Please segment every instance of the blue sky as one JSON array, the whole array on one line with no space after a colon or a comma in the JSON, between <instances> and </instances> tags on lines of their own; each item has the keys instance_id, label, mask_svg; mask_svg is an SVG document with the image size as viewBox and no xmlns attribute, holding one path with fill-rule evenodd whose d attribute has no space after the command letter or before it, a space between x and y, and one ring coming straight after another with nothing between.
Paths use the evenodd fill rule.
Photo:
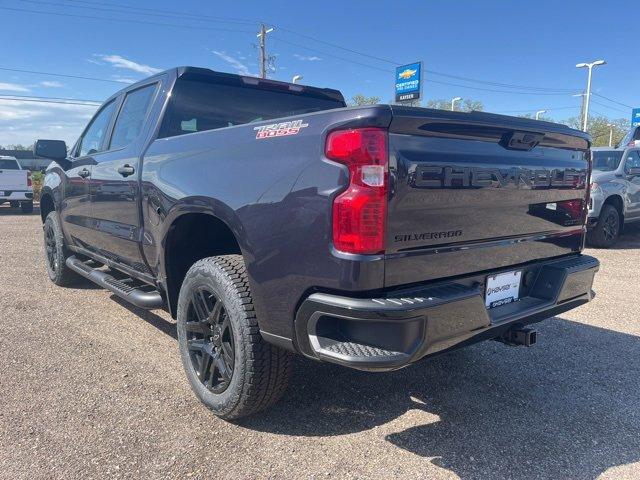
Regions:
<instances>
[{"instance_id":1,"label":"blue sky","mask_svg":"<svg viewBox=\"0 0 640 480\"><path fill-rule=\"evenodd\" d=\"M427 71L488 82L540 88L514 88L425 73L424 99L460 96L482 101L488 111L517 114L548 108L551 118L562 119L579 114L580 99L571 95L585 88L587 70L574 68L576 63L604 58L609 63L594 70L594 92L623 104L640 107L640 62L638 56L640 1L593 2L589 1L425 1L417 2L365 1L247 1L223 2L144 0L129 3L119 0L0 0L0 14L3 19L3 46L0 67L94 77L113 81L101 82L0 70L0 95L22 95L102 100L130 81L140 79L158 70L180 65L196 65L233 73L256 74L258 70L256 43L257 22L261 20L277 27L268 37L268 50L277 57L274 78L289 81L294 74L303 74L305 84L338 88L349 98L356 93L379 96L387 103L393 96L393 62L404 63L422 60ZM35 103L0 100L0 145L32 142L36 137L61 138L72 142L95 109L91 106ZM596 96L592 111L614 118L630 118L629 108ZM105 20L109 18L155 23L151 24ZM362 56L335 46L368 54Z\"/></svg>"}]
</instances>

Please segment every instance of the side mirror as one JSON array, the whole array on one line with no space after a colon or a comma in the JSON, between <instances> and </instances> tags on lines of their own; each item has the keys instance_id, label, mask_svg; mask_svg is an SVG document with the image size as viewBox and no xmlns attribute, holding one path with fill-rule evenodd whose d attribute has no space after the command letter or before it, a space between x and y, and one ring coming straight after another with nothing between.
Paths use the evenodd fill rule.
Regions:
<instances>
[{"instance_id":1,"label":"side mirror","mask_svg":"<svg viewBox=\"0 0 640 480\"><path fill-rule=\"evenodd\" d=\"M34 155L37 157L42 157L51 159L57 161L65 160L67 157L67 151L66 142L59 140L36 140L34 147Z\"/></svg>"},{"instance_id":2,"label":"side mirror","mask_svg":"<svg viewBox=\"0 0 640 480\"><path fill-rule=\"evenodd\" d=\"M636 167L633 167L629 169L628 174L631 178L632 177L640 176L640 168Z\"/></svg>"}]
</instances>

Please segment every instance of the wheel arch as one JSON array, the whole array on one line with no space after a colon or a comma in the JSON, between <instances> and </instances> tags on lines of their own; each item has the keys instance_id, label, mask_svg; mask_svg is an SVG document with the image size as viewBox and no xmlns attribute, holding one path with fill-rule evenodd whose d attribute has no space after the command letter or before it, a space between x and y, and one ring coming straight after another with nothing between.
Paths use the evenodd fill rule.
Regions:
<instances>
[{"instance_id":1,"label":"wheel arch","mask_svg":"<svg viewBox=\"0 0 640 480\"><path fill-rule=\"evenodd\" d=\"M620 194L612 194L605 199L603 205L612 205L618 212L620 216L621 228L624 223L625 211L625 206L623 198Z\"/></svg>"},{"instance_id":2,"label":"wheel arch","mask_svg":"<svg viewBox=\"0 0 640 480\"><path fill-rule=\"evenodd\" d=\"M56 210L56 207L53 192L47 188L43 188L40 198L40 214L42 223L44 223L49 213Z\"/></svg>"},{"instance_id":3,"label":"wheel arch","mask_svg":"<svg viewBox=\"0 0 640 480\"><path fill-rule=\"evenodd\" d=\"M187 271L194 263L203 258L220 255L241 254L246 261L246 245L243 245L242 230L238 219L230 208L222 205L213 206L201 203L197 205L190 201L175 206L164 221L164 232L162 237L161 270L167 301L171 315L175 318L179 291Z\"/></svg>"}]
</instances>

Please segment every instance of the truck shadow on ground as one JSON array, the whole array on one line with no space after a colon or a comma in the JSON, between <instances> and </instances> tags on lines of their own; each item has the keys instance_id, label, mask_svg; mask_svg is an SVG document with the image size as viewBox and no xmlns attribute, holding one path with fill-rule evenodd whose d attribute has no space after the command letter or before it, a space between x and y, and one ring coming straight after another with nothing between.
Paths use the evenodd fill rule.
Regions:
<instances>
[{"instance_id":1,"label":"truck shadow on ground","mask_svg":"<svg viewBox=\"0 0 640 480\"><path fill-rule=\"evenodd\" d=\"M20 207L12 207L8 204L2 204L0 207L0 216L23 216L27 217L31 216L40 215L40 211L39 206L34 206L33 213L22 213Z\"/></svg>"},{"instance_id":2,"label":"truck shadow on ground","mask_svg":"<svg viewBox=\"0 0 640 480\"><path fill-rule=\"evenodd\" d=\"M240 422L242 427L286 435L333 436L359 432L379 427L371 434L397 447L423 457L463 478L594 478L609 468L640 460L640 337L555 318L540 324L540 344L530 349L507 347L496 342L487 342L427 360L401 371L384 374L369 374L303 360L298 362L294 380L286 398L266 413Z\"/></svg>"},{"instance_id":3,"label":"truck shadow on ground","mask_svg":"<svg viewBox=\"0 0 640 480\"><path fill-rule=\"evenodd\" d=\"M616 243L611 249L613 250L634 249L640 249L640 223L634 223L625 226L623 232Z\"/></svg>"}]
</instances>

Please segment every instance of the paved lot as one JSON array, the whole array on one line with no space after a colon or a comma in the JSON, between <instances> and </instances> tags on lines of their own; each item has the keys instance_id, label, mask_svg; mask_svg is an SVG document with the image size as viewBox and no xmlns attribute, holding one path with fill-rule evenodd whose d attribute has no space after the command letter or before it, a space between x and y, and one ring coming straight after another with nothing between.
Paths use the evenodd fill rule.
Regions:
<instances>
[{"instance_id":1,"label":"paved lot","mask_svg":"<svg viewBox=\"0 0 640 480\"><path fill-rule=\"evenodd\" d=\"M163 312L144 312L123 304L107 292L88 285L77 289L60 289L49 282L44 267L39 215L26 216L0 206L0 479L60 478L266 478L640 478L640 228L628 233L615 250L588 252L599 257L603 265L595 286L599 296L589 305L539 325L539 344L532 348L510 348L491 341L432 359L398 372L372 375L299 360L294 381L284 402L260 416L234 424L215 419L191 394L178 359L174 322Z\"/></svg>"}]
</instances>

